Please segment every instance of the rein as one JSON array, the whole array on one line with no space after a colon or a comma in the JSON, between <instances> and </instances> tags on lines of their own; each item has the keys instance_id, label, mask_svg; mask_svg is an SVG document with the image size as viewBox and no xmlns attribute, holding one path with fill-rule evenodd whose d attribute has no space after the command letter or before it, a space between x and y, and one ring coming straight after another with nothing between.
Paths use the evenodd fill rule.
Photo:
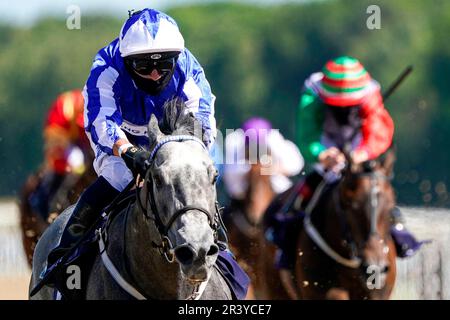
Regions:
<instances>
[{"instance_id":1,"label":"rein","mask_svg":"<svg viewBox=\"0 0 450 320\"><path fill-rule=\"evenodd\" d=\"M338 253L326 242L312 223L311 218L312 209L314 208L318 201L328 181L323 180L317 188L314 194L305 211L304 226L306 232L316 245L327 255L338 263L347 267L357 269L361 264L361 259L357 258L349 259L343 257Z\"/></svg>"}]
</instances>

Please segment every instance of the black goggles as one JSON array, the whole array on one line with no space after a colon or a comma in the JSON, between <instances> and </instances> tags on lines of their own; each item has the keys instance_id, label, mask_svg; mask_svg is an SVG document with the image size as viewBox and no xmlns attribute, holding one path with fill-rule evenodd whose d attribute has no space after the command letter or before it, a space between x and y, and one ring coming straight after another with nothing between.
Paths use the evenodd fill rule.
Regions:
<instances>
[{"instance_id":1,"label":"black goggles","mask_svg":"<svg viewBox=\"0 0 450 320\"><path fill-rule=\"evenodd\" d=\"M144 75L149 75L153 70L157 70L159 74L160 73L171 72L176 64L179 53L175 53L162 55L157 53L137 55L124 58L125 62L132 69L137 73Z\"/></svg>"}]
</instances>

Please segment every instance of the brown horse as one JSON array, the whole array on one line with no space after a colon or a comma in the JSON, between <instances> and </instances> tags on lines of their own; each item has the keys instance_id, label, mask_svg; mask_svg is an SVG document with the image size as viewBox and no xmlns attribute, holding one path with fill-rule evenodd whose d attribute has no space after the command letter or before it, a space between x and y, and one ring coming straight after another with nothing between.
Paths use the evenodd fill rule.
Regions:
<instances>
[{"instance_id":1,"label":"brown horse","mask_svg":"<svg viewBox=\"0 0 450 320\"><path fill-rule=\"evenodd\" d=\"M32 174L28 177L20 192L18 202L20 216L22 235L22 241L26 256L30 267L32 266L32 260L35 247L37 242L44 231L56 218L65 208L76 202L78 198L85 188L91 184L96 178L96 174L93 168L92 163L93 156L91 155L86 163L88 164L86 169L81 175L69 173L65 175L56 192L50 201L49 206L50 210L47 217L44 217L40 214L34 211L30 203L30 197L34 191L38 188L43 178L43 174L42 170Z\"/></svg>"},{"instance_id":2,"label":"brown horse","mask_svg":"<svg viewBox=\"0 0 450 320\"><path fill-rule=\"evenodd\" d=\"M330 187L323 183L317 188L324 188L319 201L313 197L310 201L297 242L297 255L295 273L297 288L301 299L388 299L393 289L396 273L396 253L394 244L390 234L391 212L395 204L394 191L390 183L395 155L393 151L388 151L381 160L370 161L360 165L351 164L344 170L342 179ZM317 204L310 213L315 201Z\"/></svg>"},{"instance_id":3,"label":"brown horse","mask_svg":"<svg viewBox=\"0 0 450 320\"><path fill-rule=\"evenodd\" d=\"M225 207L224 218L228 233L230 248L235 255L238 262L250 277L251 282L246 299L286 299L287 295L280 283L279 279L272 276L276 271L273 263L276 249L276 247L265 238L262 222L264 213L267 207L276 195L271 186L270 175L261 175L261 163L252 164L247 176L248 188L245 196L243 200L233 200L229 207Z\"/></svg>"}]
</instances>

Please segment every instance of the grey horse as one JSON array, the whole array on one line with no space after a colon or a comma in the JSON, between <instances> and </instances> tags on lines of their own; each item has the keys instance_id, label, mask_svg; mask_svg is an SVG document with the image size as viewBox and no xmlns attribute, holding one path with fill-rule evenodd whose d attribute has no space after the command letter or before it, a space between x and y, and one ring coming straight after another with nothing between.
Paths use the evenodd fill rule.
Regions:
<instances>
[{"instance_id":1,"label":"grey horse","mask_svg":"<svg viewBox=\"0 0 450 320\"><path fill-rule=\"evenodd\" d=\"M151 299L184 299L227 300L233 298L227 283L215 264L219 252L209 214L216 212L216 194L215 183L217 172L207 151L197 139L180 139L176 141L166 142L172 137L194 136L198 121L190 114L185 112L183 103L175 101L166 105L164 122L167 128L159 127L156 118L152 115L149 125L148 135L152 149L158 147L138 195L139 200L117 214L107 228L106 254L124 281L146 298ZM88 278L85 299L131 299L130 294L126 292L112 276L101 256L97 256ZM73 208L69 206L44 233L38 243L34 254L30 290L38 283L40 274L45 266L48 253L57 243L66 222ZM45 286L30 299L54 299L54 288ZM167 228L167 239L162 236L156 219ZM172 243L171 250L161 253L160 244Z\"/></svg>"}]
</instances>

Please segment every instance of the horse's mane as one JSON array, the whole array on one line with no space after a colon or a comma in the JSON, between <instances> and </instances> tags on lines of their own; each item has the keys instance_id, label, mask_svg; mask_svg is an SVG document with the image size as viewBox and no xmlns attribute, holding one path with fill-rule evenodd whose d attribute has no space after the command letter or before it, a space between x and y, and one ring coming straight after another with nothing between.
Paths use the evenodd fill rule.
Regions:
<instances>
[{"instance_id":1,"label":"horse's mane","mask_svg":"<svg viewBox=\"0 0 450 320\"><path fill-rule=\"evenodd\" d=\"M166 102L164 106L163 116L159 123L159 125L161 132L167 135L190 135L194 136L197 132L194 130L200 130L202 137L198 137L205 142L204 135L204 131L202 127L201 123L195 116L192 112L189 112L187 107L185 103L181 98L175 98L171 100Z\"/></svg>"}]
</instances>

